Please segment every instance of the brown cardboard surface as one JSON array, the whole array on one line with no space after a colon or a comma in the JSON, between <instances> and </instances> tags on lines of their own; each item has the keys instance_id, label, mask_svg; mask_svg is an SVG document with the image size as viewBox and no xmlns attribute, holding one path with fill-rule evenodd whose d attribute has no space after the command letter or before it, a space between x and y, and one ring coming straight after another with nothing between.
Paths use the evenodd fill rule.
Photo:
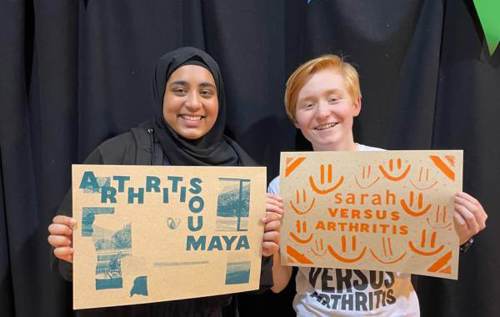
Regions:
<instances>
[{"instance_id":1,"label":"brown cardboard surface","mask_svg":"<svg viewBox=\"0 0 500 317\"><path fill-rule=\"evenodd\" d=\"M459 242L453 223L454 204L453 196L462 189L463 152L456 150L429 150L421 151L333 152L281 152L280 177L280 191L285 206L280 245L282 263L286 265L388 271L418 274L453 279L457 279Z\"/></svg>"},{"instance_id":2,"label":"brown cardboard surface","mask_svg":"<svg viewBox=\"0 0 500 317\"><path fill-rule=\"evenodd\" d=\"M74 253L73 274L73 304L76 309L146 303L231 293L253 290L259 287L263 225L260 220L265 212L266 169L261 167L122 166L100 165L73 165L73 216L77 221L73 236Z\"/></svg>"}]
</instances>

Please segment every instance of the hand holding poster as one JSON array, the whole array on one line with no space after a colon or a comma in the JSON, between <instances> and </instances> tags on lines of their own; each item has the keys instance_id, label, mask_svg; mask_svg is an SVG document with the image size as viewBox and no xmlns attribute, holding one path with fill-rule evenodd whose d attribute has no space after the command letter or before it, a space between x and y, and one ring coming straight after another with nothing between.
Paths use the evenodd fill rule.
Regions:
<instances>
[{"instance_id":1,"label":"hand holding poster","mask_svg":"<svg viewBox=\"0 0 500 317\"><path fill-rule=\"evenodd\" d=\"M411 273L456 279L458 274L458 240L453 221L453 195L462 189L462 151L435 151L330 152L290 152L281 154L280 191L285 207L281 236L281 262L286 265L387 271Z\"/></svg>"},{"instance_id":2,"label":"hand holding poster","mask_svg":"<svg viewBox=\"0 0 500 317\"><path fill-rule=\"evenodd\" d=\"M223 294L252 290L259 288L263 226L260 221L265 211L266 169L259 167L204 167L73 165L73 216L78 222L73 235L73 243L75 251L73 265L74 309L145 303Z\"/></svg>"}]
</instances>

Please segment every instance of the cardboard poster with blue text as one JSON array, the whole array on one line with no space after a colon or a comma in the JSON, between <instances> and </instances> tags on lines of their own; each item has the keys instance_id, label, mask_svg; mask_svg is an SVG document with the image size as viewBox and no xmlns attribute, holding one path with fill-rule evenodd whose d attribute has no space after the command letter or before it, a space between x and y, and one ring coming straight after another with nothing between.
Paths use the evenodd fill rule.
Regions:
<instances>
[{"instance_id":1,"label":"cardboard poster with blue text","mask_svg":"<svg viewBox=\"0 0 500 317\"><path fill-rule=\"evenodd\" d=\"M226 294L258 289L260 277L263 230L262 219L265 213L266 168L260 167L122 166L100 165L73 165L72 173L73 215L77 222L73 234L74 257L73 268L73 308L78 309L147 303Z\"/></svg>"},{"instance_id":2,"label":"cardboard poster with blue text","mask_svg":"<svg viewBox=\"0 0 500 317\"><path fill-rule=\"evenodd\" d=\"M454 195L462 190L462 176L463 152L456 150L428 150L422 151L328 152L281 152L280 177L280 191L285 207L285 216L282 223L280 248L282 263L286 265L399 272L433 276L457 280L459 243L453 220L454 206Z\"/></svg>"}]
</instances>

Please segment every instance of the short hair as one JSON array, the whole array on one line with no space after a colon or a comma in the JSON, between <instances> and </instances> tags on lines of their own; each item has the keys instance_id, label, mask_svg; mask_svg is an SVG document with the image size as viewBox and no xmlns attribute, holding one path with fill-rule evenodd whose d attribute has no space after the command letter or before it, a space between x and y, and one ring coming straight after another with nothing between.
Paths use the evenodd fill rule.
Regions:
<instances>
[{"instance_id":1,"label":"short hair","mask_svg":"<svg viewBox=\"0 0 500 317\"><path fill-rule=\"evenodd\" d=\"M287 81L284 99L285 107L288 117L295 122L295 117L298 95L300 91L313 74L314 74L325 69L331 69L338 72L343 78L346 84L346 88L353 101L361 97L361 93L359 81L359 76L357 70L350 63L346 62L339 56L332 54L326 54L308 61L297 68L290 76Z\"/></svg>"}]
</instances>

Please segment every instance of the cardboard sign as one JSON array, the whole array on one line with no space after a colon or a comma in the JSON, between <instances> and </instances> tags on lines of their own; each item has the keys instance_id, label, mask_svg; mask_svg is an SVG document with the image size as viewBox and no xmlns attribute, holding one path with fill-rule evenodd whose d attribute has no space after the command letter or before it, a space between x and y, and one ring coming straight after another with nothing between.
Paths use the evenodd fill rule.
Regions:
<instances>
[{"instance_id":1,"label":"cardboard sign","mask_svg":"<svg viewBox=\"0 0 500 317\"><path fill-rule=\"evenodd\" d=\"M286 265L387 271L411 273L453 279L457 279L459 239L455 231L453 219L454 207L453 196L462 189L462 151L434 151L325 152L286 152L281 154L280 192L285 205L285 213L281 233L281 261Z\"/></svg>"},{"instance_id":2,"label":"cardboard sign","mask_svg":"<svg viewBox=\"0 0 500 317\"><path fill-rule=\"evenodd\" d=\"M74 254L73 273L73 291L74 309L146 303L232 293L253 290L259 287L263 225L260 220L265 212L266 169L262 167L212 167L73 165L73 216L78 222L73 233Z\"/></svg>"}]
</instances>

